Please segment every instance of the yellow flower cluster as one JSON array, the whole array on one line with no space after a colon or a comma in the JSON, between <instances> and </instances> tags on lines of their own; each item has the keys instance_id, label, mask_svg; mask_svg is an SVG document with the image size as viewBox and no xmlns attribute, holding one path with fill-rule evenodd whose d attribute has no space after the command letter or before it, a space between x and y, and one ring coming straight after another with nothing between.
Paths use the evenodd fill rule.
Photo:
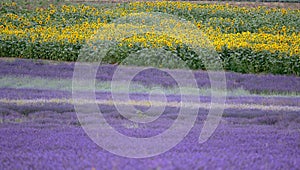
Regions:
<instances>
[{"instance_id":1,"label":"yellow flower cluster","mask_svg":"<svg viewBox=\"0 0 300 170\"><path fill-rule=\"evenodd\" d=\"M9 29L9 27L0 27L1 29L1 35L5 35L4 39L9 39L15 36L15 37L20 38L27 38L31 40L31 42L36 42L34 41L43 42L60 42L62 43L67 42L72 43L81 42L85 42L85 40L90 38L90 36L97 32L94 32L104 25L101 23L93 23L85 22L81 24L76 24L72 26L67 26L63 28L51 27L44 26L40 26L32 28L18 29Z\"/></svg>"},{"instance_id":2,"label":"yellow flower cluster","mask_svg":"<svg viewBox=\"0 0 300 170\"><path fill-rule=\"evenodd\" d=\"M173 48L175 43L180 45L180 41L176 40L175 38L169 37L170 36L166 34L158 35L148 32L147 33L140 35L135 35L131 37L123 39L122 43L120 45L121 47L123 43L128 44L138 43L142 45L142 47L146 47L147 48L152 47L154 48L166 46Z\"/></svg>"},{"instance_id":3,"label":"yellow flower cluster","mask_svg":"<svg viewBox=\"0 0 300 170\"><path fill-rule=\"evenodd\" d=\"M248 32L236 33L237 34L231 33L229 34L223 33L218 29L215 30L211 28L206 28L205 32L216 48L217 51L221 51L222 46L226 46L230 49L243 48L250 48L256 51L261 51L265 50L273 53L277 51L280 52L285 52L289 54L289 55L300 54L300 33L293 33L292 35L282 34L270 34L261 32L259 33L252 33Z\"/></svg>"},{"instance_id":4,"label":"yellow flower cluster","mask_svg":"<svg viewBox=\"0 0 300 170\"><path fill-rule=\"evenodd\" d=\"M236 23L242 26L245 24L243 20L237 20L229 18L215 17L211 17L205 27L200 21L196 23L197 27L201 29L213 43L217 51L221 51L222 47L226 45L229 49L244 48L250 48L256 51L261 51L266 50L272 52L285 52L289 54L289 55L300 54L300 33L287 34L287 32L293 32L296 28L282 27L281 30L277 24L275 27L262 27L257 30L257 32L251 33L249 31L237 33L238 32L234 26ZM167 10L171 9L171 12L176 9L185 9L190 11L193 9L198 9L209 10L208 14L213 14L225 10L229 13L234 13L245 14L264 11L266 15L273 13L278 12L284 15L288 13L287 9L279 9L273 8L269 9L265 7L250 8L242 7L229 7L229 4L223 5L210 4L206 5L200 5L196 3L184 2L175 2L162 1L158 2L134 2L130 4L135 9L148 7L145 9L154 8L163 9ZM217 22L222 23L220 24L227 23L228 26L223 25L218 27ZM294 10L289 13L294 13L299 14L300 10ZM232 29L234 33L223 33L228 31ZM223 27L224 31L221 31L221 27ZM164 12L170 12L169 10Z\"/></svg>"},{"instance_id":5,"label":"yellow flower cluster","mask_svg":"<svg viewBox=\"0 0 300 170\"><path fill-rule=\"evenodd\" d=\"M217 51L221 51L223 46L227 46L229 49L244 48L249 48L257 51L284 52L290 55L300 54L300 33L287 34L287 32L292 32L296 28L282 27L278 33L273 33L280 28L278 27L271 28L267 27L262 27L256 32L240 32L226 33L230 29L238 22L242 26L244 21L238 21L228 18L211 18L206 25L199 21L187 26L182 26L179 20L169 19L161 20L157 23L156 28L144 25L124 24L119 24L117 28L113 23L108 23L108 17L112 18L125 16L138 17L142 18L146 17L147 13L131 14L143 8L145 12L151 12L155 8L161 9L166 12L183 9L189 11L200 9L205 10L209 9L209 13L213 14L222 11L245 13L260 11L264 11L266 15L273 12L281 12L283 16L289 12L284 9L267 9L263 7L254 8L236 7L228 7L228 5L217 5L213 4L207 5L200 5L195 3L185 2L176 2L160 1L156 2L137 2L129 3L130 11L120 7L107 9L83 5L76 6L70 5L65 5L58 7L51 5L48 9L38 8L35 11L35 15L21 16L12 13L8 13L3 17L0 18L0 38L8 40L16 37L20 39L27 38L31 42L38 42L83 43L94 38L105 40L115 40L120 41L120 45L138 43L145 47L154 47L168 46L172 48L176 45L185 44L194 44L202 46L208 42L200 40L202 35L193 33L194 28L200 29L208 38L212 43ZM91 20L85 20L73 18L65 18L64 16L75 15L86 16L95 19ZM216 22L229 23L229 27L225 27L225 34L222 30L220 26L213 26ZM145 30L140 35L135 31L140 29ZM290 13L300 13L300 10L295 10ZM65 15L63 16L54 16L59 13ZM165 31L155 29L159 27ZM14 3L9 6L17 5Z\"/></svg>"},{"instance_id":6,"label":"yellow flower cluster","mask_svg":"<svg viewBox=\"0 0 300 170\"><path fill-rule=\"evenodd\" d=\"M121 20L130 20L133 22L124 24L123 23L119 24L114 23L110 24L105 24L89 41L93 42L99 40L112 40L120 42L120 46L126 44L130 46L137 43L144 47L149 47L156 48L160 47L167 46L173 49L178 45L182 45L184 44L188 45L192 48L194 47L213 48L211 43L208 42L208 38L205 38L193 23L185 21L183 22L179 20L170 18L168 15L163 15L159 13L135 13L128 16L129 17L121 18ZM155 20L155 22L151 24L138 24L144 22L149 19Z\"/></svg>"}]
</instances>

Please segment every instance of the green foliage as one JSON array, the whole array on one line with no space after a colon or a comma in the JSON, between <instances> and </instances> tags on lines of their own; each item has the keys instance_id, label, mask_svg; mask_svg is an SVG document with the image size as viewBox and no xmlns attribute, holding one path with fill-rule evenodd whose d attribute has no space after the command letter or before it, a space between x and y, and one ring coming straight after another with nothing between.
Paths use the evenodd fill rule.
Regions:
<instances>
[{"instance_id":1,"label":"green foliage","mask_svg":"<svg viewBox=\"0 0 300 170\"><path fill-rule=\"evenodd\" d=\"M5 57L18 57L22 58L39 59L45 59L61 61L76 61L77 57L78 57L79 51L82 45L80 44L72 44L70 43L60 44L56 42L42 42L44 43L37 42L33 42L31 43L26 40L19 40L15 39L17 40L0 40L0 56Z\"/></svg>"},{"instance_id":2,"label":"green foliage","mask_svg":"<svg viewBox=\"0 0 300 170\"><path fill-rule=\"evenodd\" d=\"M273 53L266 51L255 52L250 49L243 48L231 50L226 47L223 47L222 51L219 53L223 62L224 69L227 70L243 73L262 73L285 74L291 74L300 75L300 60L299 56L293 55L295 56L290 56L284 53L278 53L280 52Z\"/></svg>"},{"instance_id":3,"label":"green foliage","mask_svg":"<svg viewBox=\"0 0 300 170\"><path fill-rule=\"evenodd\" d=\"M7 14L15 14L26 19L30 25L21 28L40 28L44 26L62 28L69 27L86 22L91 23L111 23L113 20L126 14L144 12L146 11L168 13L196 23L201 23L201 27L219 29L224 34L248 32L255 33L263 32L267 34L279 35L284 26L287 35L295 35L300 34L300 11L296 10L288 12L280 9L270 9L260 8L256 9L207 5L198 6L190 9L187 6L183 7L176 7L171 3L166 3L166 5L156 6L147 3L136 6L136 4L126 3L111 7L102 5L95 7L100 11L98 15L91 12L92 8L83 12L78 8L84 8L84 6L75 5L78 10L75 12L62 12L59 7L55 13L50 14L51 8L47 7L50 3L57 4L62 3L58 0L48 2L38 1L18 1L18 5L6 5L4 2L0 7L0 14L3 20L0 20L0 26L7 27L8 22L12 26L19 27L23 24L24 20L20 21L7 16ZM12 36L8 38L4 34L0 34L0 57L14 57L38 59L46 59L64 61L77 61L78 55L82 55L80 58L86 61L100 61L104 63L175 68L182 68L183 64L191 69L209 69L204 66L210 65L206 62L217 63L216 56L210 56L205 54L213 54L202 49L196 52L184 44L178 45L173 48L165 46L158 50L152 47L146 48L139 43L131 44L124 43L121 47L117 42L107 50L103 50L99 44L93 44L98 48L83 48L86 42L84 40L76 42L64 41L52 41L54 38L44 42L39 36L36 41L31 40L31 35L23 38ZM265 50L259 51L248 48L230 48L224 46L218 52L225 70L246 73L258 73L291 74L300 75L300 61L299 54L295 54L291 55L287 53L278 51L272 52ZM50 17L48 24L40 24L36 21L45 21L45 17L42 12L34 11L35 7L42 7ZM158 51L163 52L164 57L157 57ZM31 19L40 17L41 14L42 17L36 20Z\"/></svg>"}]
</instances>

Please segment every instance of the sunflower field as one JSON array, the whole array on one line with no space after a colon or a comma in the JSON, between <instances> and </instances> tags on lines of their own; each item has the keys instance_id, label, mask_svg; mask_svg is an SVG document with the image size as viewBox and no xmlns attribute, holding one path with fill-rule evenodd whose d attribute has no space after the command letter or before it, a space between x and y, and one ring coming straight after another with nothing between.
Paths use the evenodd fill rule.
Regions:
<instances>
[{"instance_id":1,"label":"sunflower field","mask_svg":"<svg viewBox=\"0 0 300 170\"><path fill-rule=\"evenodd\" d=\"M209 40L222 61L224 70L245 73L264 73L300 75L300 9L293 9L260 7L250 8L227 5L203 4L187 2L156 1L158 2L136 2L120 3L112 5L102 4L92 5L76 4L52 5L30 9L16 3L2 3L0 9L0 57L14 57L36 59L46 59L62 61L76 61L82 48L99 30L103 30L103 39L110 37L110 30L114 28L114 21L120 18L139 14L152 13L168 14L189 21L194 27L202 32ZM105 62L110 64L119 63L129 55L145 48L163 48L173 54L178 59L184 60L191 69L205 69L200 57L183 40L184 36L178 35L158 34L154 31L143 34L138 34L118 40L117 44L107 54ZM129 29L135 25L121 24L121 29Z\"/></svg>"}]
</instances>

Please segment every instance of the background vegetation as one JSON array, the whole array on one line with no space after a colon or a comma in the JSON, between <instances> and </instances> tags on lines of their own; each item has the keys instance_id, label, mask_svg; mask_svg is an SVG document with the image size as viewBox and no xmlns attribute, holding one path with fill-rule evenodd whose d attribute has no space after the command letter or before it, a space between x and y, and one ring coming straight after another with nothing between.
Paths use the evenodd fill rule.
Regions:
<instances>
[{"instance_id":1,"label":"background vegetation","mask_svg":"<svg viewBox=\"0 0 300 170\"><path fill-rule=\"evenodd\" d=\"M201 4L186 2L141 2L113 4L76 4L59 0L50 2L34 1L2 2L0 10L0 57L14 57L40 59L47 59L63 61L77 61L80 50L100 28L109 30L115 19L134 13L153 12L168 13L190 21L207 36L214 46L223 62L223 67L227 70L244 73L260 73L291 74L300 75L300 9L289 10L284 8L274 8L260 7L250 8L233 6L226 4L222 5L210 4ZM136 35L125 40L121 40L107 55L105 62L110 63L121 63L127 56L145 48L163 48L173 53L174 61L179 59L184 60L191 69L205 69L200 57L185 44L167 35L158 35L151 33L146 35Z\"/></svg>"}]
</instances>

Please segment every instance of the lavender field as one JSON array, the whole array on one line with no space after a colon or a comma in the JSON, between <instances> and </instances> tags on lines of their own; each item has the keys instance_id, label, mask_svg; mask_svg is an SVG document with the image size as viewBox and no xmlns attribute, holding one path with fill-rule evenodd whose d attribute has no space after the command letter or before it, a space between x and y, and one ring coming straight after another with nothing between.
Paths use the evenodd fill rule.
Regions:
<instances>
[{"instance_id":1,"label":"lavender field","mask_svg":"<svg viewBox=\"0 0 300 170\"><path fill-rule=\"evenodd\" d=\"M199 143L198 138L207 116L211 99L209 90L210 84L208 74L203 71L193 71L201 96L194 95L194 89L187 87L183 87L182 95L199 99L201 103L192 103L187 112L194 106L199 107L196 122L186 137L172 149L157 156L138 159L122 157L111 153L95 144L84 131L78 119L72 98L72 78L74 70L74 63L63 63L38 60L9 59L1 58L0 63L0 111L1 115L0 134L0 169L298 169L300 165L300 78L295 76L263 75L245 74L226 72L226 83L228 89L224 113L216 130L206 142ZM111 96L109 83L117 66L113 65L106 65L100 67L97 73L95 86L98 105L106 120L113 128L124 135L139 138L145 138L157 135L169 128L177 117L179 112L176 102L181 100L176 83L167 73L153 68L144 70L135 76L132 82L129 96L131 101L123 101L124 106L133 104L141 113L149 108L147 101L153 86L165 89L167 102L165 109L158 119L150 123L138 123L128 120L122 116L111 102ZM115 90L121 95L126 95L125 88L120 80L120 89ZM151 107L158 107L160 97L159 93L153 95L157 103ZM185 70L174 70L182 73ZM128 67L129 71L136 67Z\"/></svg>"}]
</instances>

